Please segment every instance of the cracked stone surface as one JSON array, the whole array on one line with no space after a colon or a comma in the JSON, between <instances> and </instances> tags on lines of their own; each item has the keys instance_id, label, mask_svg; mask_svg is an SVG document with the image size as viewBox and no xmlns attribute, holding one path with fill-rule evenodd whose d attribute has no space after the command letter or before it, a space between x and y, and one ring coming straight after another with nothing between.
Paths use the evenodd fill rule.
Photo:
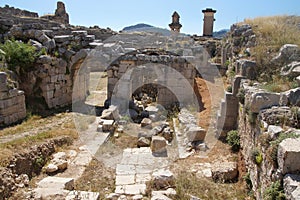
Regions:
<instances>
[{"instance_id":1,"label":"cracked stone surface","mask_svg":"<svg viewBox=\"0 0 300 200\"><path fill-rule=\"evenodd\" d=\"M150 147L144 147L140 148L125 149L123 152L123 156L121 162L117 165L116 170L116 186L115 193L119 194L134 195L141 194L145 194L146 186L146 182L151 180L152 174L155 170L167 167L168 163L167 157L155 157L152 153Z\"/></svg>"}]
</instances>

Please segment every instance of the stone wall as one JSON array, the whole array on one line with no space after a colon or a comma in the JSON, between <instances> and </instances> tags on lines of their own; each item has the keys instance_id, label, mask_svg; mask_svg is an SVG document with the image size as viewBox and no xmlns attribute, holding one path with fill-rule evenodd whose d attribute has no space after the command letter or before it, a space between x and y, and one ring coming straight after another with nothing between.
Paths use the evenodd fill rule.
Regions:
<instances>
[{"instance_id":1,"label":"stone wall","mask_svg":"<svg viewBox=\"0 0 300 200\"><path fill-rule=\"evenodd\" d=\"M89 77L89 72L87 67L81 65L84 59L87 55L86 50L82 50L74 54L71 58L69 62L61 58L52 57L48 56L41 56L38 60L36 65L35 70L27 73L22 79L21 87L25 92L27 99L29 103L35 102L35 104L41 103L41 107L45 103L48 109L55 108L63 107L77 101L82 101L86 98L88 93Z\"/></svg>"},{"instance_id":2,"label":"stone wall","mask_svg":"<svg viewBox=\"0 0 300 200\"><path fill-rule=\"evenodd\" d=\"M26 112L25 99L24 92L17 89L9 86L7 78L8 77L7 73L3 72L0 72L0 126L4 126L12 124L17 122L25 118L26 116Z\"/></svg>"},{"instance_id":3,"label":"stone wall","mask_svg":"<svg viewBox=\"0 0 300 200\"><path fill-rule=\"evenodd\" d=\"M17 8L11 7L8 5L4 6L6 7L0 7L0 12L1 14L12 15L23 17L30 17L35 18L39 17L38 14L39 13L31 12L26 10L22 10Z\"/></svg>"},{"instance_id":4,"label":"stone wall","mask_svg":"<svg viewBox=\"0 0 300 200\"><path fill-rule=\"evenodd\" d=\"M47 15L41 16L41 18L51 20L58 22L62 24L69 24L69 16L67 12L66 11L65 4L62 2L58 1L57 3L57 7L55 11L55 14L51 15Z\"/></svg>"},{"instance_id":5,"label":"stone wall","mask_svg":"<svg viewBox=\"0 0 300 200\"><path fill-rule=\"evenodd\" d=\"M112 63L107 70L108 76L108 86L107 90L108 94L108 98L112 98L112 96L119 96L116 98L130 99L133 92L139 88L133 88L136 86L141 86L145 84L154 84L158 85L158 95L157 99L158 103L164 106L169 106L177 102L192 102L193 93L189 94L189 91L194 88L194 79L196 75L196 70L192 64L191 64L181 56L169 55L158 51L158 53L152 55L152 50L146 50L142 53L132 53L122 56ZM137 71L139 66L144 68L139 75L135 74L129 74L130 70L137 69ZM147 77L146 76L153 71L153 77ZM121 81L121 85L117 85L118 81Z\"/></svg>"}]
</instances>

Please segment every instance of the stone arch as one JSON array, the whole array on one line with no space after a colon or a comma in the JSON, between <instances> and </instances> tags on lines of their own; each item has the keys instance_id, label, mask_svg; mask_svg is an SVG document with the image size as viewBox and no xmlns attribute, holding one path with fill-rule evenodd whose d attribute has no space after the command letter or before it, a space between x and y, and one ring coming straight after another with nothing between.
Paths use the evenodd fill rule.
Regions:
<instances>
[{"instance_id":1,"label":"stone arch","mask_svg":"<svg viewBox=\"0 0 300 200\"><path fill-rule=\"evenodd\" d=\"M197 97L194 90L194 82L197 72L195 66L184 57L171 52L160 49L139 49L122 55L110 64L107 69L108 79L107 91L108 99L114 97L118 99L130 99L130 95L134 92L133 90L135 86L139 86L148 82L144 83L137 81L142 78L149 72L141 68L146 67L149 71L153 70L158 77L155 77L156 83L153 78L149 83L154 83L158 85L158 103L166 107L178 101L184 104L184 103L197 102ZM140 68L141 75L134 73ZM173 98L175 94L176 98Z\"/></svg>"}]
</instances>

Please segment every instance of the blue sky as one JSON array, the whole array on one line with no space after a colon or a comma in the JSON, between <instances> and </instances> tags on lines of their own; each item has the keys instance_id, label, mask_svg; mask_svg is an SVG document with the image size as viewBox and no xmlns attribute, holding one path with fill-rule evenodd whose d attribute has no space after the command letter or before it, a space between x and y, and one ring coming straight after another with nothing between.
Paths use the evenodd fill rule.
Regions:
<instances>
[{"instance_id":1,"label":"blue sky","mask_svg":"<svg viewBox=\"0 0 300 200\"><path fill-rule=\"evenodd\" d=\"M181 17L181 22L183 26L182 32L192 34L202 35L203 17L201 10L209 7L217 10L214 30L218 30L231 27L229 26L238 21L242 21L246 18L253 18L259 16L282 15L300 15L300 0L253 0L249 1L235 0L156 0L149 1L143 0L82 0L78 1L74 0L62 0L66 5L66 9L70 16L70 22L74 25L83 25L87 26L98 25L104 28L109 27L117 31L128 25L133 25L141 22L168 29L168 25L171 21L171 16L174 11L177 11ZM56 6L56 0L0 0L0 6L2 7L7 4L15 7L37 12L41 15L45 14L54 13Z\"/></svg>"}]
</instances>

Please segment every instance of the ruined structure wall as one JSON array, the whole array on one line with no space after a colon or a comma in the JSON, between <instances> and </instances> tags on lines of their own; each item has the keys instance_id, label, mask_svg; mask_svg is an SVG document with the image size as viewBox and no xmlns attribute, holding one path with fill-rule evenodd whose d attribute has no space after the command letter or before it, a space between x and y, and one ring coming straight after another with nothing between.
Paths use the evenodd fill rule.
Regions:
<instances>
[{"instance_id":1,"label":"ruined structure wall","mask_svg":"<svg viewBox=\"0 0 300 200\"><path fill-rule=\"evenodd\" d=\"M153 63L153 65L160 63L163 65L168 66L164 69L164 73L159 73L159 75L163 75L164 77L158 80L161 80L155 83L163 87L158 87L158 103L167 106L180 100L182 101L191 102L192 95L187 95L188 90L191 88L194 89L194 80L196 73L194 67L181 57L175 56L171 56L165 55L161 56L137 55L139 56L132 55L128 55L125 59L121 58L116 62L107 70L108 76L108 83L107 92L109 100L115 94L120 95L125 98L130 99L132 93L134 89L132 86L132 79L136 79L138 77L128 77L128 81L124 80L124 74L135 67L143 65L149 63ZM122 77L122 86L116 90L116 85ZM174 94L170 94L170 88L177 91L176 96L178 98L174 98ZM164 61L167 56L169 62ZM187 81L187 84L183 84L183 81ZM180 72L181 76L181 79L178 78ZM190 88L185 87L189 84ZM169 86L168 90L165 88ZM175 70L178 74L174 73ZM170 69L175 69L173 71Z\"/></svg>"},{"instance_id":2,"label":"ruined structure wall","mask_svg":"<svg viewBox=\"0 0 300 200\"><path fill-rule=\"evenodd\" d=\"M26 116L26 109L24 92L19 90L18 89L9 87L7 79L7 74L4 72L0 72L0 126L4 126L12 124L17 122L25 118Z\"/></svg>"},{"instance_id":3,"label":"ruined structure wall","mask_svg":"<svg viewBox=\"0 0 300 200\"><path fill-rule=\"evenodd\" d=\"M7 5L4 7L0 7L0 13L2 14L9 15L13 15L21 17L26 17L39 18L38 13L32 12L26 10L22 10L17 8L11 7Z\"/></svg>"}]
</instances>

